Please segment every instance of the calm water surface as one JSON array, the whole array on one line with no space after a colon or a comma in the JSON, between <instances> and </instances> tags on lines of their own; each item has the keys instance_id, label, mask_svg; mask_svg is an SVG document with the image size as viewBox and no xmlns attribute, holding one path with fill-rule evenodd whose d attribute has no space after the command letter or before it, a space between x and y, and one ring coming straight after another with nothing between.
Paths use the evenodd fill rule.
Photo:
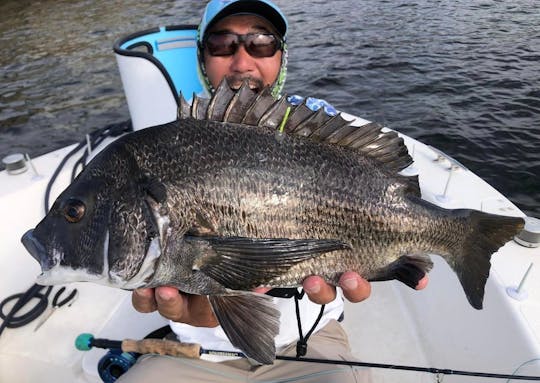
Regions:
<instances>
[{"instance_id":1,"label":"calm water surface","mask_svg":"<svg viewBox=\"0 0 540 383\"><path fill-rule=\"evenodd\" d=\"M540 6L536 0L496 1L375 1L291 1L275 0L288 16L290 24L288 92L325 98L341 110L380 122L441 149L460 161L494 186L530 215L540 217L540 45ZM161 25L197 24L204 5L202 1L36 1L2 0L0 4L0 40L3 52L0 56L0 158L17 151L36 156L79 140L91 130L129 117L112 48L115 39L133 32Z\"/></svg>"}]
</instances>

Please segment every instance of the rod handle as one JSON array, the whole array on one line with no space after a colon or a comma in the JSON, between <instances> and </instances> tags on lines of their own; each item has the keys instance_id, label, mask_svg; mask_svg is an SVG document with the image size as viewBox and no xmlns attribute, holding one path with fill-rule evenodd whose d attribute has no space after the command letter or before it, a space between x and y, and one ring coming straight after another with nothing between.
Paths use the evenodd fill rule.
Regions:
<instances>
[{"instance_id":1,"label":"rod handle","mask_svg":"<svg viewBox=\"0 0 540 383\"><path fill-rule=\"evenodd\" d=\"M193 343L183 343L174 341L159 339L148 339L138 340L126 339L122 341L121 348L123 352L134 352L142 354L146 354L150 353L164 355L188 357L196 359L200 357L201 347L199 344Z\"/></svg>"}]
</instances>

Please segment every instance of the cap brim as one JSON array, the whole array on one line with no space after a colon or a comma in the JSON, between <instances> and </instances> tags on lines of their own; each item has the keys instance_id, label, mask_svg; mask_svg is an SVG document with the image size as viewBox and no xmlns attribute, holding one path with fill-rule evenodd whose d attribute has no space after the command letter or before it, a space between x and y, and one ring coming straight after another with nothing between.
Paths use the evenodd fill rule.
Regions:
<instances>
[{"instance_id":1,"label":"cap brim","mask_svg":"<svg viewBox=\"0 0 540 383\"><path fill-rule=\"evenodd\" d=\"M238 1L228 5L218 13L214 17L205 29L205 33L217 22L228 16L239 14L251 14L259 16L269 21L280 35L280 37L284 37L287 30L287 25L281 14L273 7L261 1L254 1L249 0L245 1Z\"/></svg>"}]
</instances>

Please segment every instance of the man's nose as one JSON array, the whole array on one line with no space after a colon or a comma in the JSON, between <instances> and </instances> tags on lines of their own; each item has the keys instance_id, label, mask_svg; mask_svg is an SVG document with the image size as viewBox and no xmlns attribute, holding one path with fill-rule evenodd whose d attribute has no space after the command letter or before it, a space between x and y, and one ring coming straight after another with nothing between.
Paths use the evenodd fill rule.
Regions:
<instances>
[{"instance_id":1,"label":"man's nose","mask_svg":"<svg viewBox=\"0 0 540 383\"><path fill-rule=\"evenodd\" d=\"M243 73L250 72L255 69L255 64L254 59L246 50L242 43L233 56L233 59L231 64L231 68L234 72Z\"/></svg>"}]
</instances>

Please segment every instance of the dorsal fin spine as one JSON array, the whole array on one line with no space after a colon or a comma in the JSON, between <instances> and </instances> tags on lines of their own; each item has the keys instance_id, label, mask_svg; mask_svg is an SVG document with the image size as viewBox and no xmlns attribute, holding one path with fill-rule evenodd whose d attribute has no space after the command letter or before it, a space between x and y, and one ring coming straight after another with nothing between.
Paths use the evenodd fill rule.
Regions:
<instances>
[{"instance_id":1,"label":"dorsal fin spine","mask_svg":"<svg viewBox=\"0 0 540 383\"><path fill-rule=\"evenodd\" d=\"M197 108L199 103L199 99L195 93L194 91L193 95L191 107L190 111L192 119L197 117Z\"/></svg>"},{"instance_id":2,"label":"dorsal fin spine","mask_svg":"<svg viewBox=\"0 0 540 383\"><path fill-rule=\"evenodd\" d=\"M271 129L277 129L284 118L284 114L285 114L288 107L292 107L287 101L287 97L286 95L276 100L272 106L268 108L267 112L265 112L259 121L259 126L267 127Z\"/></svg>"}]
</instances>

